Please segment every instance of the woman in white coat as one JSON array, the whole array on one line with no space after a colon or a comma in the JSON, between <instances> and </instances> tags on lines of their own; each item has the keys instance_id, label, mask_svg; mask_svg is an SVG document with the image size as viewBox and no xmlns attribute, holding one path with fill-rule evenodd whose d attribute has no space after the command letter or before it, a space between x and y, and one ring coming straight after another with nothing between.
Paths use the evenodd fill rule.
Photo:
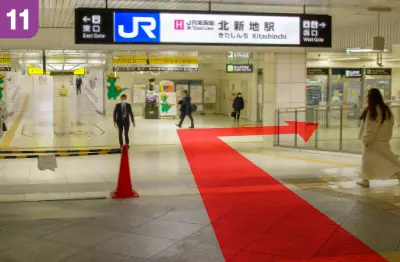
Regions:
<instances>
[{"instance_id":1,"label":"woman in white coat","mask_svg":"<svg viewBox=\"0 0 400 262\"><path fill-rule=\"evenodd\" d=\"M397 176L400 172L400 162L398 158L391 150L389 143L392 137L394 122L394 117L389 107L384 102L381 93L378 89L374 88L369 90L368 95L368 106L364 111L360 118L362 122L361 125L359 137L363 144L362 163L360 176L361 180L356 183L359 185L365 187L369 187L369 180L374 179L378 179L383 180L393 178L398 178Z\"/></svg>"}]
</instances>

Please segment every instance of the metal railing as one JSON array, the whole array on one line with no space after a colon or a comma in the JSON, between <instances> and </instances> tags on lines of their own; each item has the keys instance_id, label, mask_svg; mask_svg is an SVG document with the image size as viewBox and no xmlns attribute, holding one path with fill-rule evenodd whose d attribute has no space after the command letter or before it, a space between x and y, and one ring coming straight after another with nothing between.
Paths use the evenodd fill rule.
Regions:
<instances>
[{"instance_id":1,"label":"metal railing","mask_svg":"<svg viewBox=\"0 0 400 262\"><path fill-rule=\"evenodd\" d=\"M339 106L313 106L311 107L287 108L277 109L276 114L276 125L286 125L286 121L298 121L319 123L319 125L310 139L306 142L297 135L289 135L275 134L275 146L326 151L330 151L354 153L361 153L362 145L358 139L360 124L359 116L361 115L363 109L359 107ZM390 101L389 105L394 115L395 123L391 145L394 152L400 153L400 104L396 101Z\"/></svg>"}]
</instances>

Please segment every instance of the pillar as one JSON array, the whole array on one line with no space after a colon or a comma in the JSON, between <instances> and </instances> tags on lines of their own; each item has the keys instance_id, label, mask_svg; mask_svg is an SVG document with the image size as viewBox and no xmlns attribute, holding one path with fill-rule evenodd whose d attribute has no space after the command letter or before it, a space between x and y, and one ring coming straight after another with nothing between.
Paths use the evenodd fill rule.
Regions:
<instances>
[{"instance_id":1,"label":"pillar","mask_svg":"<svg viewBox=\"0 0 400 262\"><path fill-rule=\"evenodd\" d=\"M69 135L75 133L76 121L76 101L77 99L75 83L72 82L73 76L56 76L53 78L54 82L54 101L53 106L54 118L54 133L58 135Z\"/></svg>"},{"instance_id":2,"label":"pillar","mask_svg":"<svg viewBox=\"0 0 400 262\"><path fill-rule=\"evenodd\" d=\"M276 109L305 107L306 103L306 96L305 92L306 80L306 53L302 53L298 54L266 54L264 57L263 67L264 77L263 90L264 88L263 115L263 126L286 125L285 120L294 120L294 114L281 114L279 118L279 124L277 120ZM264 140L267 146L273 146L273 136L266 136ZM297 121L304 121L304 112L298 115Z\"/></svg>"}]
</instances>

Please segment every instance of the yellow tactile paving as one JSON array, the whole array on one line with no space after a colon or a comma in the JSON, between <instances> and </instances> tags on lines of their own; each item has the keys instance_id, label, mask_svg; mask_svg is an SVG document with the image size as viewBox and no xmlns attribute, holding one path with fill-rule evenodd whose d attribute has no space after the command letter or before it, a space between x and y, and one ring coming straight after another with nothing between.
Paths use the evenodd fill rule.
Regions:
<instances>
[{"instance_id":1,"label":"yellow tactile paving","mask_svg":"<svg viewBox=\"0 0 400 262\"><path fill-rule=\"evenodd\" d=\"M25 98L22 106L21 111L16 118L11 126L5 134L0 144L0 148L8 148L12 141L19 127L25 113L27 109L29 101L30 96L28 93Z\"/></svg>"}]
</instances>

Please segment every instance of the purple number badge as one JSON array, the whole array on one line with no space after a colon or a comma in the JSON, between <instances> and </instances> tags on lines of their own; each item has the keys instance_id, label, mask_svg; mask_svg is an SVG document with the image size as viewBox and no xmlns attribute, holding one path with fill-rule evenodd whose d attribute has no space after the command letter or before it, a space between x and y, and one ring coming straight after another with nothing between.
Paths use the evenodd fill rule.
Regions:
<instances>
[{"instance_id":1,"label":"purple number badge","mask_svg":"<svg viewBox=\"0 0 400 262\"><path fill-rule=\"evenodd\" d=\"M39 28L39 0L3 0L0 6L0 38L30 38L34 37L37 33Z\"/></svg>"}]
</instances>

